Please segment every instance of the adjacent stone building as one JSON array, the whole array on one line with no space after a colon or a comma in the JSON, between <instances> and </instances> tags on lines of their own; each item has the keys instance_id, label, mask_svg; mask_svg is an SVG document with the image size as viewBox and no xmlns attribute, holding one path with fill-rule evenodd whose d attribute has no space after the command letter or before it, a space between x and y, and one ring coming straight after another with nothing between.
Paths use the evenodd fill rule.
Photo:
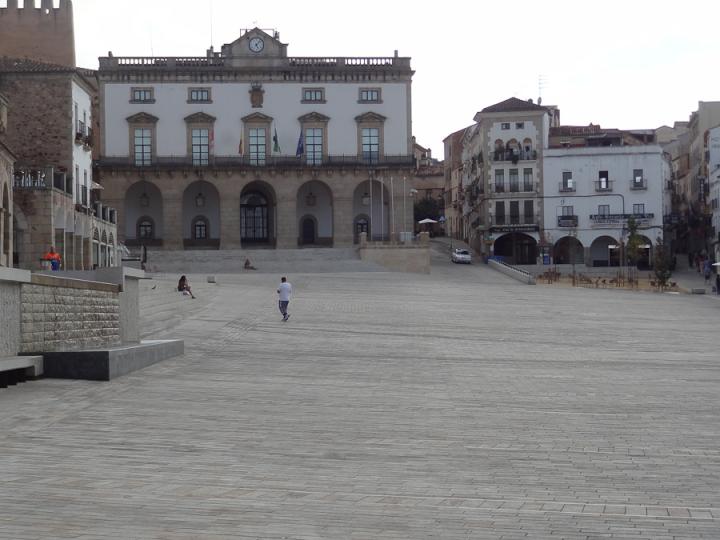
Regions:
<instances>
[{"instance_id":1,"label":"adjacent stone building","mask_svg":"<svg viewBox=\"0 0 720 540\"><path fill-rule=\"evenodd\" d=\"M346 246L358 241L361 231L373 239L387 239L412 229L412 212L402 211L407 195L401 187L414 173L413 142L411 134L411 70L409 57L291 57L276 31L245 30L237 40L201 57L100 57L99 90L103 128L99 166L104 190L102 199L118 209L119 236L130 246L144 245L164 249L232 249L253 247Z\"/></svg>"},{"instance_id":2,"label":"adjacent stone building","mask_svg":"<svg viewBox=\"0 0 720 540\"><path fill-rule=\"evenodd\" d=\"M0 7L0 56L7 56L13 58L29 58L41 62L70 67L75 67L73 7L71 0L58 0L58 7L54 7L54 0L41 0L40 7L36 8L34 0L25 0L22 8L18 8L18 0L7 0L6 7Z\"/></svg>"},{"instance_id":3,"label":"adjacent stone building","mask_svg":"<svg viewBox=\"0 0 720 540\"><path fill-rule=\"evenodd\" d=\"M13 200L12 173L15 156L5 142L8 110L8 100L0 93L0 267L12 266L13 242L14 238L13 229Z\"/></svg>"},{"instance_id":4,"label":"adjacent stone building","mask_svg":"<svg viewBox=\"0 0 720 540\"><path fill-rule=\"evenodd\" d=\"M72 67L44 63L32 60L2 57L0 61L0 93L4 94L9 104L7 116L5 140L15 156L13 171L14 211L14 229L13 256L14 266L27 269L41 268L41 256L53 245L63 258L62 268L70 270L112 265L116 259L116 231L114 211L101 205L93 194L101 187L92 180L92 152L94 141L92 129L92 103L96 92L94 72Z\"/></svg>"},{"instance_id":5,"label":"adjacent stone building","mask_svg":"<svg viewBox=\"0 0 720 540\"><path fill-rule=\"evenodd\" d=\"M664 216L670 214L670 159L647 133L608 129L592 124L588 126L563 126L551 128L549 134L549 147L544 151L543 174L545 180L543 192L543 223L544 239L552 246L551 261L555 264L584 264L588 266L619 266L623 261L623 247L628 241L628 219L634 218L642 241L637 263L643 268L652 265L654 247L663 234Z\"/></svg>"}]
</instances>

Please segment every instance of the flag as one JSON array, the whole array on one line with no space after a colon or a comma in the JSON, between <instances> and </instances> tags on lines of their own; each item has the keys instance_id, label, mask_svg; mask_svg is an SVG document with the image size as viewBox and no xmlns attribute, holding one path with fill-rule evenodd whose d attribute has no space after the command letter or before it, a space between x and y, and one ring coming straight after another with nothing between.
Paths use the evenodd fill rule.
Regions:
<instances>
[{"instance_id":1,"label":"flag","mask_svg":"<svg viewBox=\"0 0 720 540\"><path fill-rule=\"evenodd\" d=\"M276 153L281 153L281 149L279 144L277 132L276 128L274 129L273 142L273 152Z\"/></svg>"},{"instance_id":2,"label":"flag","mask_svg":"<svg viewBox=\"0 0 720 540\"><path fill-rule=\"evenodd\" d=\"M302 129L301 129L296 151L296 156L300 156L304 154L304 145Z\"/></svg>"},{"instance_id":3,"label":"flag","mask_svg":"<svg viewBox=\"0 0 720 540\"><path fill-rule=\"evenodd\" d=\"M241 156L244 154L242 133L241 133L239 144L238 151Z\"/></svg>"},{"instance_id":4,"label":"flag","mask_svg":"<svg viewBox=\"0 0 720 540\"><path fill-rule=\"evenodd\" d=\"M214 154L214 129L211 128L209 132L209 152L210 154Z\"/></svg>"}]
</instances>

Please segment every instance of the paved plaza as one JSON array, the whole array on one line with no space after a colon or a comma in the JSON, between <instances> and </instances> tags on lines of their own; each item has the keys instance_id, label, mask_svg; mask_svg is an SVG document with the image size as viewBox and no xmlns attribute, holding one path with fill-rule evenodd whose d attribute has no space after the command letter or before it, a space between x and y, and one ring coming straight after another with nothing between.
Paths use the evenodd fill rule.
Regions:
<instances>
[{"instance_id":1,"label":"paved plaza","mask_svg":"<svg viewBox=\"0 0 720 540\"><path fill-rule=\"evenodd\" d=\"M181 324L157 337L184 337L187 354L110 382L40 380L0 391L0 539L196 538L343 539L621 538L636 539L720 538L720 406L719 301L701 296L521 285L481 265L455 266L436 255L431 276L376 272L288 275L296 290L287 324L282 322L276 306L276 274L218 276L218 294Z\"/></svg>"}]
</instances>

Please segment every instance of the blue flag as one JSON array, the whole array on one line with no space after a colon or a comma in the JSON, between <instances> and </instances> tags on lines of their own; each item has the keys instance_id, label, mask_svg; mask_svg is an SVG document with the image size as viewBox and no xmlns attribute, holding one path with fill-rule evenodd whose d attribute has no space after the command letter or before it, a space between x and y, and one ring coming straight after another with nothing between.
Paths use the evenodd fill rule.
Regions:
<instances>
[{"instance_id":1,"label":"blue flag","mask_svg":"<svg viewBox=\"0 0 720 540\"><path fill-rule=\"evenodd\" d=\"M301 130L296 151L296 156L300 156L304 154L304 145L302 129Z\"/></svg>"}]
</instances>

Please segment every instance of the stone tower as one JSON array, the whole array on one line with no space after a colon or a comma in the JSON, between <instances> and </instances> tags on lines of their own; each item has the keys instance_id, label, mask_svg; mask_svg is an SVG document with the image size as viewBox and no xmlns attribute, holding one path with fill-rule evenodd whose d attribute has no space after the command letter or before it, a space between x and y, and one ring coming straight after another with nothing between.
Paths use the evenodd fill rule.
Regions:
<instances>
[{"instance_id":1,"label":"stone tower","mask_svg":"<svg viewBox=\"0 0 720 540\"><path fill-rule=\"evenodd\" d=\"M22 8L18 8L18 0L7 0L7 8L0 8L0 56L30 59L53 64L75 67L75 49L72 0L59 0L59 8L53 8L53 0L41 0L41 8L34 7L35 0L25 0Z\"/></svg>"}]
</instances>

